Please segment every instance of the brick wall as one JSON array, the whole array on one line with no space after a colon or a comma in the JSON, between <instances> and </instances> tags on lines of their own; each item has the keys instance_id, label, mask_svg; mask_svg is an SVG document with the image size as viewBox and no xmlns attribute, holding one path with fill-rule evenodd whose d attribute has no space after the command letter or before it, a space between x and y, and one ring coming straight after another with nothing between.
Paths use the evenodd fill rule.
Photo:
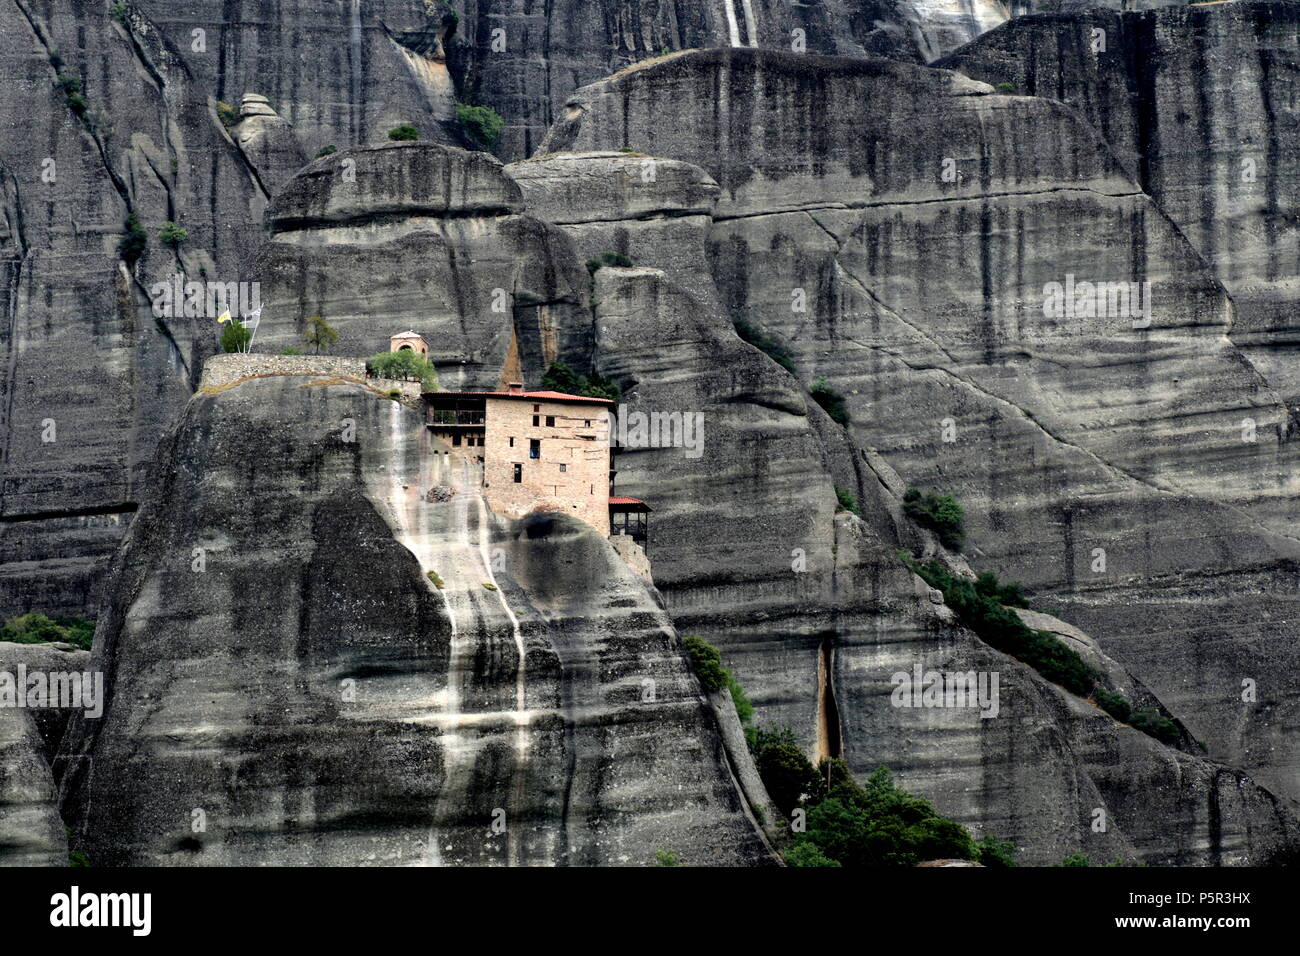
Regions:
<instances>
[{"instance_id":1,"label":"brick wall","mask_svg":"<svg viewBox=\"0 0 1300 956\"><path fill-rule=\"evenodd\" d=\"M571 514L595 528L603 535L609 534L608 502L610 418L606 405L490 398L486 399L485 458L485 495L494 512L517 518L539 507ZM539 441L540 458L530 458L530 441ZM513 480L515 464L521 466L522 482ZM535 414L539 425L532 425Z\"/></svg>"}]
</instances>

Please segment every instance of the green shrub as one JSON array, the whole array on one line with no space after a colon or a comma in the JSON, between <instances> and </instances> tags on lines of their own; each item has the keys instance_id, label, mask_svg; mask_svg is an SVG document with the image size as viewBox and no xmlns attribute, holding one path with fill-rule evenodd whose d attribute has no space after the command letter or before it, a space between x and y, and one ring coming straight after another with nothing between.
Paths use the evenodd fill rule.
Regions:
<instances>
[{"instance_id":1,"label":"green shrub","mask_svg":"<svg viewBox=\"0 0 1300 956\"><path fill-rule=\"evenodd\" d=\"M1178 742L1180 735L1178 727L1170 720L1153 711L1144 711L1133 714L1130 722L1133 727L1167 745L1172 745Z\"/></svg>"},{"instance_id":2,"label":"green shrub","mask_svg":"<svg viewBox=\"0 0 1300 956\"><path fill-rule=\"evenodd\" d=\"M720 653L713 646L697 636L684 636L682 642L702 687L707 692L712 692L720 689L727 685L729 675L726 669L722 666Z\"/></svg>"},{"instance_id":3,"label":"green shrub","mask_svg":"<svg viewBox=\"0 0 1300 956\"><path fill-rule=\"evenodd\" d=\"M247 352L251 340L251 332L247 329L236 319L233 318L222 324L220 344L224 352L228 353Z\"/></svg>"},{"instance_id":4,"label":"green shrub","mask_svg":"<svg viewBox=\"0 0 1300 956\"><path fill-rule=\"evenodd\" d=\"M315 353L319 354L322 350L327 351L337 342L339 336L337 332L322 316L314 315L307 319L307 326L303 334L304 343L314 349Z\"/></svg>"},{"instance_id":5,"label":"green shrub","mask_svg":"<svg viewBox=\"0 0 1300 956\"><path fill-rule=\"evenodd\" d=\"M860 517L862 513L854 495L850 492L837 485L833 485L837 500L837 510L844 510Z\"/></svg>"},{"instance_id":6,"label":"green shrub","mask_svg":"<svg viewBox=\"0 0 1300 956\"><path fill-rule=\"evenodd\" d=\"M1122 695L1114 693L1099 687L1094 690L1093 699L1100 708L1121 723L1129 723L1132 717L1131 705Z\"/></svg>"},{"instance_id":7,"label":"green shrub","mask_svg":"<svg viewBox=\"0 0 1300 956\"><path fill-rule=\"evenodd\" d=\"M621 402L621 390L613 381L594 372L589 376L576 374L563 363L558 361L551 364L540 382L544 389L591 397L608 399L616 403Z\"/></svg>"},{"instance_id":8,"label":"green shrub","mask_svg":"<svg viewBox=\"0 0 1300 956\"><path fill-rule=\"evenodd\" d=\"M498 591L498 587L494 584L490 582L482 582L482 586L486 589L490 591Z\"/></svg>"},{"instance_id":9,"label":"green shrub","mask_svg":"<svg viewBox=\"0 0 1300 956\"><path fill-rule=\"evenodd\" d=\"M788 818L805 797L818 795L820 780L817 772L802 750L791 739L765 743L755 756L755 766L771 799L780 812Z\"/></svg>"},{"instance_id":10,"label":"green shrub","mask_svg":"<svg viewBox=\"0 0 1300 956\"><path fill-rule=\"evenodd\" d=\"M423 356L410 349L380 353L367 360L367 368L377 377L399 380L420 381L423 391L436 391L438 386L436 368Z\"/></svg>"},{"instance_id":11,"label":"green shrub","mask_svg":"<svg viewBox=\"0 0 1300 956\"><path fill-rule=\"evenodd\" d=\"M95 625L95 621L72 617L51 618L42 613L32 612L9 619L0 629L0 641L27 644L64 642L85 650L91 650Z\"/></svg>"},{"instance_id":12,"label":"green shrub","mask_svg":"<svg viewBox=\"0 0 1300 956\"><path fill-rule=\"evenodd\" d=\"M64 95L68 100L68 107L79 117L86 116L86 110L88 106L81 90L81 77L70 70L59 73L59 84L64 90Z\"/></svg>"},{"instance_id":13,"label":"green shrub","mask_svg":"<svg viewBox=\"0 0 1300 956\"><path fill-rule=\"evenodd\" d=\"M1063 858L1059 866L1064 867L1090 867L1091 863L1087 857L1081 853L1074 853Z\"/></svg>"},{"instance_id":14,"label":"green shrub","mask_svg":"<svg viewBox=\"0 0 1300 956\"><path fill-rule=\"evenodd\" d=\"M119 244L118 251L121 258L129 265L134 264L141 256L147 246L147 234L135 213L129 213L124 226L126 234Z\"/></svg>"},{"instance_id":15,"label":"green shrub","mask_svg":"<svg viewBox=\"0 0 1300 956\"><path fill-rule=\"evenodd\" d=\"M224 127L229 128L237 125L240 121L240 111L235 107L223 101L217 101L215 107L218 117Z\"/></svg>"},{"instance_id":16,"label":"green shrub","mask_svg":"<svg viewBox=\"0 0 1300 956\"><path fill-rule=\"evenodd\" d=\"M976 861L987 867L1013 867L1017 865L1015 857L1015 847L1009 842L999 841L995 837L987 836L975 845Z\"/></svg>"},{"instance_id":17,"label":"green shrub","mask_svg":"<svg viewBox=\"0 0 1300 956\"><path fill-rule=\"evenodd\" d=\"M604 252L598 257L587 260L586 267L590 275L594 275L599 269L606 266L615 267L633 267L633 262L629 257L623 254L615 252Z\"/></svg>"},{"instance_id":18,"label":"green shrub","mask_svg":"<svg viewBox=\"0 0 1300 956\"><path fill-rule=\"evenodd\" d=\"M839 862L826 856L816 844L806 841L796 843L784 853L783 857L787 865L793 867L842 867Z\"/></svg>"},{"instance_id":19,"label":"green shrub","mask_svg":"<svg viewBox=\"0 0 1300 956\"><path fill-rule=\"evenodd\" d=\"M996 574L987 571L978 575L975 582L975 587L977 592L996 601L1001 604L1009 607L1028 608L1029 604L1023 590L1023 586L1018 583L1000 584Z\"/></svg>"},{"instance_id":20,"label":"green shrub","mask_svg":"<svg viewBox=\"0 0 1300 956\"><path fill-rule=\"evenodd\" d=\"M670 850L657 850L655 854L655 865L663 867L676 867L681 865L681 860L676 853Z\"/></svg>"},{"instance_id":21,"label":"green shrub","mask_svg":"<svg viewBox=\"0 0 1300 956\"><path fill-rule=\"evenodd\" d=\"M748 323L742 320L735 320L734 326L737 333L742 340L762 351L790 373L797 374L796 367L788 350L777 341L755 329Z\"/></svg>"},{"instance_id":22,"label":"green shrub","mask_svg":"<svg viewBox=\"0 0 1300 956\"><path fill-rule=\"evenodd\" d=\"M445 584L439 575L434 571L429 571L425 574L432 584L439 590L445 589Z\"/></svg>"},{"instance_id":23,"label":"green shrub","mask_svg":"<svg viewBox=\"0 0 1300 956\"><path fill-rule=\"evenodd\" d=\"M977 590L973 582L950 573L936 561L919 564L908 559L909 566L929 584L943 593L945 602L958 616L961 621L989 645L1010 655L1034 668L1045 678L1082 697L1088 697L1096 683L1096 674L1078 654L1049 632L1032 630L1010 609Z\"/></svg>"},{"instance_id":24,"label":"green shrub","mask_svg":"<svg viewBox=\"0 0 1300 956\"><path fill-rule=\"evenodd\" d=\"M1002 82L996 85L997 92L1004 94L1015 94L1015 87L1013 83L1009 82Z\"/></svg>"},{"instance_id":25,"label":"green shrub","mask_svg":"<svg viewBox=\"0 0 1300 956\"><path fill-rule=\"evenodd\" d=\"M456 109L457 119L468 136L484 150L491 152L498 144L504 125L502 117L491 107L483 106L472 106L458 103Z\"/></svg>"},{"instance_id":26,"label":"green shrub","mask_svg":"<svg viewBox=\"0 0 1300 956\"><path fill-rule=\"evenodd\" d=\"M393 400L399 400L402 398L402 394L401 390L397 389L390 389L387 394L388 397Z\"/></svg>"},{"instance_id":27,"label":"green shrub","mask_svg":"<svg viewBox=\"0 0 1300 956\"><path fill-rule=\"evenodd\" d=\"M337 153L337 147L332 144L323 147L316 153L314 158L317 159Z\"/></svg>"},{"instance_id":28,"label":"green shrub","mask_svg":"<svg viewBox=\"0 0 1300 956\"><path fill-rule=\"evenodd\" d=\"M123 24L126 25L129 12L127 3L123 0L119 0L112 5L111 14L114 19Z\"/></svg>"},{"instance_id":29,"label":"green shrub","mask_svg":"<svg viewBox=\"0 0 1300 956\"><path fill-rule=\"evenodd\" d=\"M417 128L409 124L402 124L388 131L388 139L395 141L417 141L419 138L419 132Z\"/></svg>"},{"instance_id":30,"label":"green shrub","mask_svg":"<svg viewBox=\"0 0 1300 956\"><path fill-rule=\"evenodd\" d=\"M842 761L832 761L829 768L834 782L827 796L807 811L807 832L796 837L795 845L812 844L825 857L848 867L911 866L924 860L946 858L971 860L977 857L976 847L967 831L959 824L938 814L929 802L895 786L887 768L879 768L862 787L854 782Z\"/></svg>"},{"instance_id":31,"label":"green shrub","mask_svg":"<svg viewBox=\"0 0 1300 956\"><path fill-rule=\"evenodd\" d=\"M817 378L809 388L809 393L814 400L828 415L831 419L842 426L846 426L850 422L845 397L829 385L825 378Z\"/></svg>"},{"instance_id":32,"label":"green shrub","mask_svg":"<svg viewBox=\"0 0 1300 956\"><path fill-rule=\"evenodd\" d=\"M731 673L727 670L727 686L733 701L739 719L742 724L748 724L753 717L754 709L742 686L737 682Z\"/></svg>"},{"instance_id":33,"label":"green shrub","mask_svg":"<svg viewBox=\"0 0 1300 956\"><path fill-rule=\"evenodd\" d=\"M294 347L289 347L282 350L282 355L301 355L302 353L301 349Z\"/></svg>"},{"instance_id":34,"label":"green shrub","mask_svg":"<svg viewBox=\"0 0 1300 956\"><path fill-rule=\"evenodd\" d=\"M909 488L903 497L904 511L909 517L934 531L943 545L953 550L960 551L964 543L963 508L951 494L939 494L932 492L924 494L915 488Z\"/></svg>"},{"instance_id":35,"label":"green shrub","mask_svg":"<svg viewBox=\"0 0 1300 956\"><path fill-rule=\"evenodd\" d=\"M164 223L159 233L159 240L166 244L178 247L189 239L189 234L187 230L173 222L168 221Z\"/></svg>"}]
</instances>

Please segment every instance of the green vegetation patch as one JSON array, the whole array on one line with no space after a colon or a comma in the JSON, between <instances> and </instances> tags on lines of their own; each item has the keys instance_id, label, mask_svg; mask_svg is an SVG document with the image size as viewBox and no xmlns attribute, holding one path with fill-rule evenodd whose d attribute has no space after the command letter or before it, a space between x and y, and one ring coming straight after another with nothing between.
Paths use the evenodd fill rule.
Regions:
<instances>
[{"instance_id":1,"label":"green vegetation patch","mask_svg":"<svg viewBox=\"0 0 1300 956\"><path fill-rule=\"evenodd\" d=\"M95 626L95 621L72 617L51 618L41 613L32 612L9 619L0 629L0 640L22 644L53 643L60 642L69 644L84 650L91 650Z\"/></svg>"},{"instance_id":2,"label":"green vegetation patch","mask_svg":"<svg viewBox=\"0 0 1300 956\"><path fill-rule=\"evenodd\" d=\"M953 495L932 492L924 493L915 488L908 488L903 497L904 512L916 522L934 531L943 545L953 550L960 551L964 543L964 510Z\"/></svg>"},{"instance_id":3,"label":"green vegetation patch","mask_svg":"<svg viewBox=\"0 0 1300 956\"><path fill-rule=\"evenodd\" d=\"M621 402L621 388L611 380L596 373L581 375L573 372L566 364L557 361L552 363L541 381L542 388L571 394L608 399L616 403Z\"/></svg>"},{"instance_id":4,"label":"green vegetation patch","mask_svg":"<svg viewBox=\"0 0 1300 956\"><path fill-rule=\"evenodd\" d=\"M733 325L739 337L747 343L759 349L792 374L798 374L791 353L778 341L756 329L746 321L736 320Z\"/></svg>"},{"instance_id":5,"label":"green vegetation patch","mask_svg":"<svg viewBox=\"0 0 1300 956\"><path fill-rule=\"evenodd\" d=\"M503 118L492 108L487 106L474 106L458 103L456 107L457 120L470 138L485 151L491 152L498 145L504 126Z\"/></svg>"}]
</instances>

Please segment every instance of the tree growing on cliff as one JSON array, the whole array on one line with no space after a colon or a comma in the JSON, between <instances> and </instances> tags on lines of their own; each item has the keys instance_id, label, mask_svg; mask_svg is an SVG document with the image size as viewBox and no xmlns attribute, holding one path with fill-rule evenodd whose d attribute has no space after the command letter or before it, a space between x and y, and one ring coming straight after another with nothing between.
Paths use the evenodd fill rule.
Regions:
<instances>
[{"instance_id":1,"label":"tree growing on cliff","mask_svg":"<svg viewBox=\"0 0 1300 956\"><path fill-rule=\"evenodd\" d=\"M557 361L552 363L541 381L541 388L589 397L608 399L617 403L621 400L621 390L613 381L594 372L590 375L580 375L574 372L565 364Z\"/></svg>"},{"instance_id":2,"label":"tree growing on cliff","mask_svg":"<svg viewBox=\"0 0 1300 956\"><path fill-rule=\"evenodd\" d=\"M315 354L320 354L321 350L328 351L338 340L338 333L321 315L313 315L307 319L307 327L303 334L304 343L314 349Z\"/></svg>"},{"instance_id":3,"label":"tree growing on cliff","mask_svg":"<svg viewBox=\"0 0 1300 956\"><path fill-rule=\"evenodd\" d=\"M912 519L934 531L944 546L960 552L964 542L964 510L952 494L924 493L915 488L909 488L903 496L904 512Z\"/></svg>"},{"instance_id":4,"label":"tree growing on cliff","mask_svg":"<svg viewBox=\"0 0 1300 956\"><path fill-rule=\"evenodd\" d=\"M402 124L388 131L389 139L395 141L417 141L419 138L419 132L417 128L410 124Z\"/></svg>"},{"instance_id":5,"label":"tree growing on cliff","mask_svg":"<svg viewBox=\"0 0 1300 956\"><path fill-rule=\"evenodd\" d=\"M227 353L246 352L251 340L251 333L236 319L232 319L223 324L220 342L223 351Z\"/></svg>"},{"instance_id":6,"label":"tree growing on cliff","mask_svg":"<svg viewBox=\"0 0 1300 956\"><path fill-rule=\"evenodd\" d=\"M425 391L436 391L438 387L436 368L424 357L408 349L377 354L367 360L367 367L375 377L399 380L419 381Z\"/></svg>"},{"instance_id":7,"label":"tree growing on cliff","mask_svg":"<svg viewBox=\"0 0 1300 956\"><path fill-rule=\"evenodd\" d=\"M147 234L138 217L135 213L129 213L125 221L125 235L119 244L118 251L121 258L129 265L133 265L141 256L147 246Z\"/></svg>"},{"instance_id":8,"label":"tree growing on cliff","mask_svg":"<svg viewBox=\"0 0 1300 956\"><path fill-rule=\"evenodd\" d=\"M490 152L495 149L499 141L504 125L502 117L491 107L483 106L473 106L458 103L456 109L457 119L468 136L484 150Z\"/></svg>"},{"instance_id":9,"label":"tree growing on cliff","mask_svg":"<svg viewBox=\"0 0 1300 956\"><path fill-rule=\"evenodd\" d=\"M159 234L159 238L163 243L177 248L189 239L189 235L188 230L171 221L164 223Z\"/></svg>"}]
</instances>

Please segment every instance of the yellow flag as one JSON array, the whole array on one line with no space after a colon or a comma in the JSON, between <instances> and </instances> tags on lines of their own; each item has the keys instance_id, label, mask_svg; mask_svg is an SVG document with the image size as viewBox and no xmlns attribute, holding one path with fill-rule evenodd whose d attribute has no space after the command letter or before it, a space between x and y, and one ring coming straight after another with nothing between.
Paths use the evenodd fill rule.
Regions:
<instances>
[{"instance_id":1,"label":"yellow flag","mask_svg":"<svg viewBox=\"0 0 1300 956\"><path fill-rule=\"evenodd\" d=\"M220 324L231 320L232 317L229 310L227 309L217 318L217 322Z\"/></svg>"}]
</instances>

